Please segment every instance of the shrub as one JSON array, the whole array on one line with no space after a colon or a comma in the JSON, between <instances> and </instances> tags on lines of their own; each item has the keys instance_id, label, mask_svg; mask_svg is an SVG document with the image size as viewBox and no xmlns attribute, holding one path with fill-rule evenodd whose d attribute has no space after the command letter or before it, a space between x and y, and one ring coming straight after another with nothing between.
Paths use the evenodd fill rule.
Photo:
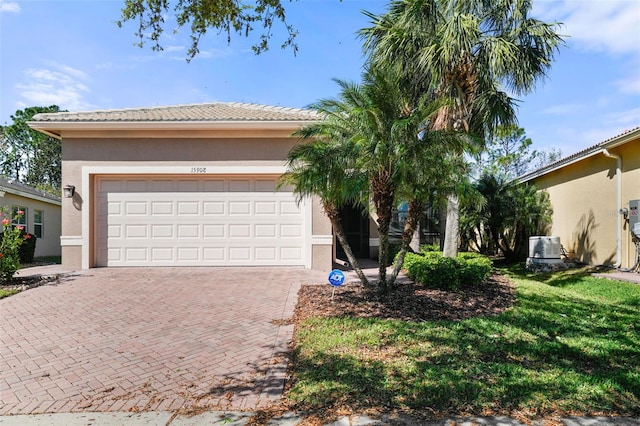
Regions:
<instances>
[{"instance_id":1,"label":"shrub","mask_svg":"<svg viewBox=\"0 0 640 426\"><path fill-rule=\"evenodd\" d=\"M2 232L2 237L0 240L0 282L6 282L11 279L20 266L19 250L24 240L22 226L14 226L11 222L16 222L24 212L19 211L13 219L8 211L5 207L0 212Z\"/></svg>"},{"instance_id":2,"label":"shrub","mask_svg":"<svg viewBox=\"0 0 640 426\"><path fill-rule=\"evenodd\" d=\"M462 285L468 284L473 285L481 283L489 277L491 273L493 265L491 260L485 256L481 255L474 256L458 257L458 262L460 267L459 272L459 278Z\"/></svg>"},{"instance_id":3,"label":"shrub","mask_svg":"<svg viewBox=\"0 0 640 426\"><path fill-rule=\"evenodd\" d=\"M456 258L444 258L441 252L432 252L425 252L418 254L407 254L404 266L407 271L409 277L417 282L430 288L446 290L453 290L458 288L462 285L478 285L488 278L492 269L492 263L490 259L485 256L475 253L462 253Z\"/></svg>"},{"instance_id":4,"label":"shrub","mask_svg":"<svg viewBox=\"0 0 640 426\"><path fill-rule=\"evenodd\" d=\"M20 263L32 263L34 259L35 250L36 244L36 236L32 234L21 231L21 237L23 238L22 243L19 248L19 255Z\"/></svg>"}]
</instances>

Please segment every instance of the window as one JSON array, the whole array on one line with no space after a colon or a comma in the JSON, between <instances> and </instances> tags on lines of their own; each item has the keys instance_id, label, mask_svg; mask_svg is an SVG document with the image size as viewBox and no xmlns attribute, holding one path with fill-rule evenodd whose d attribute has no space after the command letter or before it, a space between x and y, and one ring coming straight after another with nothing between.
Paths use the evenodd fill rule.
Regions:
<instances>
[{"instance_id":1,"label":"window","mask_svg":"<svg viewBox=\"0 0 640 426\"><path fill-rule=\"evenodd\" d=\"M20 206L12 206L12 224L16 226L20 225L25 227L25 232L27 229L27 208ZM16 217L18 213L18 211L22 211L23 213L20 217Z\"/></svg>"},{"instance_id":2,"label":"window","mask_svg":"<svg viewBox=\"0 0 640 426\"><path fill-rule=\"evenodd\" d=\"M34 235L39 239L43 238L43 211L39 210L35 210L34 213Z\"/></svg>"}]
</instances>

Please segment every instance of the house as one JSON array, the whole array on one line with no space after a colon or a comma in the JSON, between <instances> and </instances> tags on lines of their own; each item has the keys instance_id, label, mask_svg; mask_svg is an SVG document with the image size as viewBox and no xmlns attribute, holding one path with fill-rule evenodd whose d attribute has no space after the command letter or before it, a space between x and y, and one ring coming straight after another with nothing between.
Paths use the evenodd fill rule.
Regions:
<instances>
[{"instance_id":1,"label":"house","mask_svg":"<svg viewBox=\"0 0 640 426\"><path fill-rule=\"evenodd\" d=\"M538 189L548 191L553 210L551 235L559 236L565 249L573 253L579 260L592 265L607 265L629 268L635 264L638 258L637 249L632 234L632 227L638 220L638 205L640 201L640 127L626 132L520 177L519 181L534 183Z\"/></svg>"},{"instance_id":2,"label":"house","mask_svg":"<svg viewBox=\"0 0 640 426\"><path fill-rule=\"evenodd\" d=\"M278 178L285 170L285 159L290 149L300 142L293 132L320 119L316 113L308 110L238 103L210 103L204 104L133 109L37 114L29 126L62 140L62 184L68 192L62 200L62 264L65 269L84 269L96 267L127 266L296 266L330 271L335 250L331 226L316 199L306 199L298 203L290 187L277 189Z\"/></svg>"},{"instance_id":3,"label":"house","mask_svg":"<svg viewBox=\"0 0 640 426\"><path fill-rule=\"evenodd\" d=\"M38 190L5 177L0 177L0 206L7 209L13 214L18 211L24 211L22 217L14 224L24 226L26 231L36 236L35 256L60 256L61 252L60 240L61 232L61 199L50 194Z\"/></svg>"}]
</instances>

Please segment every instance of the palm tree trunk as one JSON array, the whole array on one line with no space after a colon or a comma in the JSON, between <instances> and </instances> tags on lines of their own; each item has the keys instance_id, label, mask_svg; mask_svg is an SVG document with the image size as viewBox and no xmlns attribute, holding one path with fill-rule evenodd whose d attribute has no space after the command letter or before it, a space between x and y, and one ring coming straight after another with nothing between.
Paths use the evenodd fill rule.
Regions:
<instances>
[{"instance_id":1,"label":"palm tree trunk","mask_svg":"<svg viewBox=\"0 0 640 426\"><path fill-rule=\"evenodd\" d=\"M386 269L388 265L389 241L389 230L392 217L392 213L394 198L394 191L388 183L388 172L382 172L371 181L371 187L374 205L376 209L379 238L379 261L378 284L382 292L386 292L388 289L386 273Z\"/></svg>"},{"instance_id":2,"label":"palm tree trunk","mask_svg":"<svg viewBox=\"0 0 640 426\"><path fill-rule=\"evenodd\" d=\"M409 201L409 206L407 218L403 232L401 248L391 276L389 279L389 286L393 286L402 267L410 244L412 240L421 214L423 210L423 204L416 200Z\"/></svg>"},{"instance_id":3,"label":"palm tree trunk","mask_svg":"<svg viewBox=\"0 0 640 426\"><path fill-rule=\"evenodd\" d=\"M339 217L339 213L335 206L325 203L323 203L323 208L331 223L338 239L344 250L348 260L365 288L371 285L359 265L351 249L345 234Z\"/></svg>"},{"instance_id":4,"label":"palm tree trunk","mask_svg":"<svg viewBox=\"0 0 640 426\"><path fill-rule=\"evenodd\" d=\"M459 198L455 195L450 195L447 200L446 230L445 235L445 240L443 250L443 257L456 257L458 252L459 205Z\"/></svg>"}]
</instances>

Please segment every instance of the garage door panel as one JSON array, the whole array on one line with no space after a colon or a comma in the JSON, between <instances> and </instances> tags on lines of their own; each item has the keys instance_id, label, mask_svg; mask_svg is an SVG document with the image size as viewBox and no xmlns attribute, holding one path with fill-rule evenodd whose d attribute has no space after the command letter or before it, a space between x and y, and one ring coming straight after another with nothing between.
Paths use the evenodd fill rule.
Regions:
<instances>
[{"instance_id":1,"label":"garage door panel","mask_svg":"<svg viewBox=\"0 0 640 426\"><path fill-rule=\"evenodd\" d=\"M211 215L218 216L226 214L225 202L219 201L204 201L203 204L203 215Z\"/></svg>"},{"instance_id":2,"label":"garage door panel","mask_svg":"<svg viewBox=\"0 0 640 426\"><path fill-rule=\"evenodd\" d=\"M272 178L254 179L201 178L165 180L161 179L137 180L123 184L110 179L98 180L97 197L96 259L98 266L133 266L172 265L195 266L254 265L304 265L305 232L303 211L297 204L292 193L260 192L244 192L275 187L277 180ZM226 191L163 192L172 188L224 189ZM131 188L133 192L111 191L117 188L121 190ZM141 188L147 188L150 192L140 192Z\"/></svg>"}]
</instances>

